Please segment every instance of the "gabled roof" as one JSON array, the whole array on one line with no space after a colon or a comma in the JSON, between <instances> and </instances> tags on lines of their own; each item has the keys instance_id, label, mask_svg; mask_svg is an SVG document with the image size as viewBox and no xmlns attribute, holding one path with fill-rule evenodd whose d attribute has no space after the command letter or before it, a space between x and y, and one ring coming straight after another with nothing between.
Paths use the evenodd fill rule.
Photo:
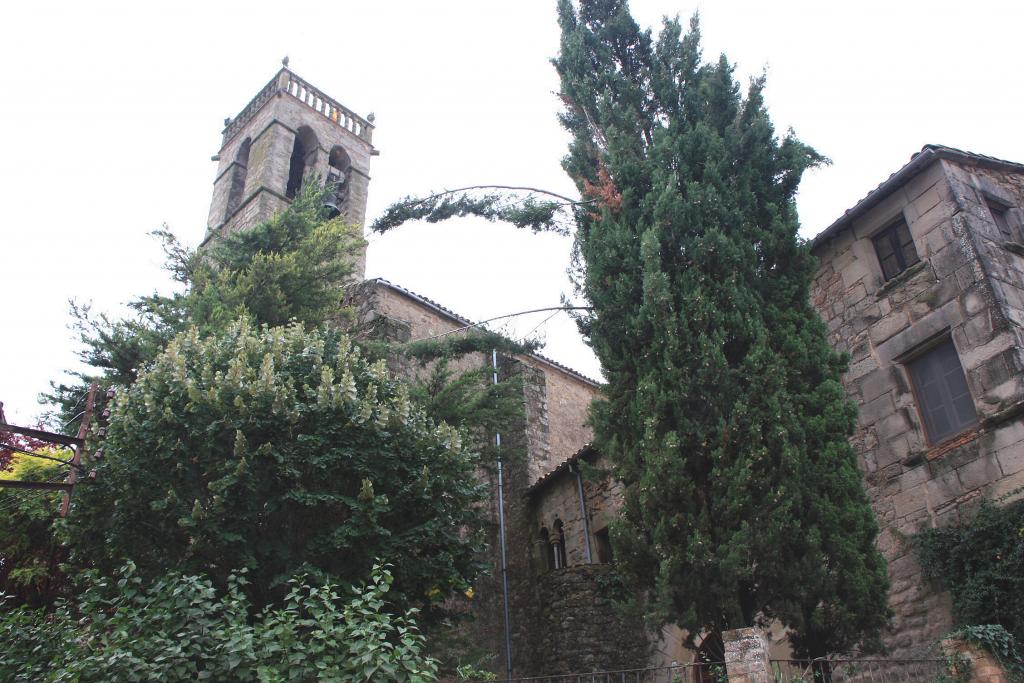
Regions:
<instances>
[{"instance_id":1,"label":"gabled roof","mask_svg":"<svg viewBox=\"0 0 1024 683\"><path fill-rule=\"evenodd\" d=\"M574 464L578 462L581 458L596 456L598 452L593 447L591 443L587 443L575 453L564 460L561 463L541 477L527 489L527 495L530 496L534 495L547 486L560 476L561 473L571 470Z\"/></svg>"},{"instance_id":2,"label":"gabled roof","mask_svg":"<svg viewBox=\"0 0 1024 683\"><path fill-rule=\"evenodd\" d=\"M812 250L846 229L856 219L878 204L936 160L944 159L1017 172L1024 172L1024 164L1017 163L941 145L928 144L912 156L910 161L869 193L828 227L811 240Z\"/></svg>"},{"instance_id":3,"label":"gabled roof","mask_svg":"<svg viewBox=\"0 0 1024 683\"><path fill-rule=\"evenodd\" d=\"M433 300L382 278L373 278L365 281L378 284L407 297L457 323L467 326L473 326L477 324ZM524 354L546 365L593 386L601 386L602 383L550 358L538 353Z\"/></svg>"}]
</instances>

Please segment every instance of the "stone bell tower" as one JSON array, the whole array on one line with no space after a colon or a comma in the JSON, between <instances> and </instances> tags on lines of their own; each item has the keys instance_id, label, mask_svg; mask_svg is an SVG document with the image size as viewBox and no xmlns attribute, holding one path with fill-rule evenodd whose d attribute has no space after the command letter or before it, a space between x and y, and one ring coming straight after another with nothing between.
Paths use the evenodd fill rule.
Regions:
<instances>
[{"instance_id":1,"label":"stone bell tower","mask_svg":"<svg viewBox=\"0 0 1024 683\"><path fill-rule=\"evenodd\" d=\"M372 114L364 119L304 81L288 68L286 57L283 67L233 119L226 119L221 149L214 159L219 160L204 243L220 235L250 227L281 211L292 199L304 181L315 177L328 184L332 191L327 204L331 212L361 226L364 222L368 190L370 158L377 153L372 144ZM365 251L360 257L354 274L357 280L363 280L365 269Z\"/></svg>"}]
</instances>

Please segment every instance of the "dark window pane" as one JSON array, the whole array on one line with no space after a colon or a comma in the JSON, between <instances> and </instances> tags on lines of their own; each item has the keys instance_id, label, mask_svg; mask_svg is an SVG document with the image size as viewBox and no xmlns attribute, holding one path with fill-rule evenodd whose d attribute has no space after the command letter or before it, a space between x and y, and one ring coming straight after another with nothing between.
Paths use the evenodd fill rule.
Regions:
<instances>
[{"instance_id":1,"label":"dark window pane","mask_svg":"<svg viewBox=\"0 0 1024 683\"><path fill-rule=\"evenodd\" d=\"M613 552L609 536L609 530L606 528L595 532L596 548L597 557L596 560L599 563L611 563L613 560Z\"/></svg>"},{"instance_id":2,"label":"dark window pane","mask_svg":"<svg viewBox=\"0 0 1024 683\"><path fill-rule=\"evenodd\" d=\"M977 422L976 412L956 350L951 340L947 339L909 363L909 367L929 441L935 443L954 435Z\"/></svg>"},{"instance_id":3,"label":"dark window pane","mask_svg":"<svg viewBox=\"0 0 1024 683\"><path fill-rule=\"evenodd\" d=\"M885 259L894 254L892 243L888 235L884 235L881 239L876 239L876 247L878 255L880 259Z\"/></svg>"},{"instance_id":4,"label":"dark window pane","mask_svg":"<svg viewBox=\"0 0 1024 683\"><path fill-rule=\"evenodd\" d=\"M905 222L901 221L894 226L896 236L901 247L904 247L908 245L912 246L913 242L908 227Z\"/></svg>"},{"instance_id":5,"label":"dark window pane","mask_svg":"<svg viewBox=\"0 0 1024 683\"><path fill-rule=\"evenodd\" d=\"M901 249L902 257L903 255L904 269L919 262L919 258L912 241L909 245L905 246Z\"/></svg>"},{"instance_id":6,"label":"dark window pane","mask_svg":"<svg viewBox=\"0 0 1024 683\"><path fill-rule=\"evenodd\" d=\"M896 255L894 254L881 261L882 268L885 279L888 280L898 274L901 270Z\"/></svg>"},{"instance_id":7,"label":"dark window pane","mask_svg":"<svg viewBox=\"0 0 1024 683\"><path fill-rule=\"evenodd\" d=\"M901 219L874 236L873 240L877 255L883 271L884 278L888 280L920 260L918 256L908 227L905 221Z\"/></svg>"}]
</instances>

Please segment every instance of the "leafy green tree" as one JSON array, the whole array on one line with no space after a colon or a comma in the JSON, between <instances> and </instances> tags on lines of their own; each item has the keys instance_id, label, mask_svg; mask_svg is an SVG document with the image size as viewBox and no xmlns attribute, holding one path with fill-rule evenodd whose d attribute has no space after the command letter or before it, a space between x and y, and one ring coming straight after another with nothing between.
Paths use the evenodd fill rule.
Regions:
<instances>
[{"instance_id":1,"label":"leafy green tree","mask_svg":"<svg viewBox=\"0 0 1024 683\"><path fill-rule=\"evenodd\" d=\"M74 560L110 570L125 559L134 559L149 576L170 565L206 573L221 583L232 566L252 567L250 590L258 601L266 601L289 573L304 565L350 582L363 575L376 550L396 564L399 588L393 593L409 602L438 601L454 588L462 589L481 569L478 552L484 519L472 502L483 494L473 475L494 460L492 437L523 411L514 381L493 386L483 370L463 372L465 355L492 349L512 353L530 349L488 332L410 344L387 343L375 329L358 326L347 303L353 262L362 241L358 229L323 214L323 194L311 182L281 215L245 231L219 237L197 251L186 249L166 230L158 231L178 292L137 297L129 304L135 315L122 319L93 315L84 307L73 308L84 349L81 357L91 368L78 385L57 387L53 399L59 403L62 421L74 424L85 382L97 378L103 386L132 387L182 334L191 339L218 338L242 320L252 328L296 323L323 329L324 340L345 331L365 359L410 367L408 399L426 410L432 420L459 428L473 445L458 463L431 463L430 449L416 448L410 453L386 449L410 447L407 440L365 441L311 457L311 445L330 438L327 430L311 435L281 421L271 444L264 440L252 445L285 449L297 460L307 457L317 467L293 470L291 461L275 460L284 472L260 470L267 478L260 487L232 491L247 512L224 528L220 514L207 514L204 504L232 497L203 489L237 465L233 429L216 437L189 430L195 401L176 404L170 395L160 409L180 416L182 433L164 432L173 449L147 430L128 441L118 425L112 425L108 464L101 466L99 485L75 497L68 543L78 547ZM425 521L430 512L405 508L419 504L402 487L411 485L403 472L425 477L423 466L428 466L435 512L452 503L461 506L457 515ZM332 527L345 512L341 497L370 496L373 489L392 501L372 514L351 515L347 529ZM305 410L302 399L284 392L258 429L271 429L282 414ZM274 519L289 531L282 537L265 538L267 510L283 513ZM201 444L203 457L181 455L194 444ZM136 426L147 419L141 412L131 415ZM211 405L208 420L225 406ZM437 534L425 543L416 533ZM154 409L135 402L138 412Z\"/></svg>"},{"instance_id":2,"label":"leafy green tree","mask_svg":"<svg viewBox=\"0 0 1024 683\"><path fill-rule=\"evenodd\" d=\"M245 574L231 574L226 589L220 590L203 577L171 573L147 582L135 574L133 565L125 565L110 580L90 575L79 598L59 604L53 614L21 608L0 613L0 676L4 681L32 683L134 681L177 682L187 680L209 680L221 683L311 683L318 681L357 683L386 680L401 683L429 683L436 680L437 664L424 654L424 639L415 626L415 609L397 617L387 611L387 596L393 580L388 568L374 565L369 583L344 593L331 584L292 581L281 603L256 611L244 592Z\"/></svg>"},{"instance_id":3,"label":"leafy green tree","mask_svg":"<svg viewBox=\"0 0 1024 683\"><path fill-rule=\"evenodd\" d=\"M63 585L64 578L59 568L65 552L54 536L53 527L61 497L59 492L40 490L26 490L0 487L0 592L7 597L10 603L27 604L37 606L51 602ZM43 482L62 481L66 476L66 469L52 460L33 457L20 452L14 452L10 460L8 470L0 472L0 479ZM68 460L70 453L38 444L32 449L52 458Z\"/></svg>"},{"instance_id":4,"label":"leafy green tree","mask_svg":"<svg viewBox=\"0 0 1024 683\"><path fill-rule=\"evenodd\" d=\"M97 482L79 489L67 533L73 544L72 560L108 573L125 560L134 561L145 576L155 576L169 568L205 574L222 587L233 570L248 570L250 596L261 606L280 596L288 580L303 573L347 584L364 578L378 556L394 565L396 603L432 607L453 590L465 590L480 571L479 505L485 490L474 478L479 454L462 446L462 431L432 419L411 401L407 386L391 378L383 361L369 363L344 334L330 329L307 331L300 325L256 328L243 319L222 332L202 336L195 330L178 335L133 384L115 397Z\"/></svg>"},{"instance_id":5,"label":"leafy green tree","mask_svg":"<svg viewBox=\"0 0 1024 683\"><path fill-rule=\"evenodd\" d=\"M401 200L373 226L381 232L409 219L437 220L470 213L536 230L562 230L561 217L570 211L575 220L574 274L579 293L593 309L579 322L609 379L592 411L596 445L610 456L625 487L624 510L612 536L620 568L642 597L642 608L654 624L674 622L694 633L743 627L778 619L787 626L797 654L819 656L853 647L874 648L888 618L886 567L874 544L877 529L850 443L857 409L845 397L840 379L848 361L830 349L823 324L809 302L809 288L815 265L807 245L800 241L794 199L803 171L826 160L790 133L777 137L763 101L764 77L754 79L743 94L727 58L704 62L696 17L686 33L677 20L666 20L657 39L635 23L624 0L558 0L562 50L554 63L561 78L562 122L573 138L563 164L583 197L578 203L556 195L541 203L536 190L485 193L478 187Z\"/></svg>"},{"instance_id":6,"label":"leafy green tree","mask_svg":"<svg viewBox=\"0 0 1024 683\"><path fill-rule=\"evenodd\" d=\"M364 244L358 228L337 218L329 219L324 211L324 190L310 181L284 211L248 230L220 236L198 252L183 246L167 228L153 233L162 243L166 259L165 266L179 290L170 294L155 293L130 300L131 316L123 318L92 314L88 306L72 304L72 315L83 348L79 358L92 370L78 375L80 381L71 385L56 385L50 397L65 423L77 414L77 403L91 380L98 380L102 386L125 386L135 381L145 365L153 360L177 334L194 327L202 334L220 330L241 317L256 324L281 325L296 321L314 327L326 323L341 325L352 322L351 309L345 305L346 283L351 276L356 250Z\"/></svg>"}]
</instances>

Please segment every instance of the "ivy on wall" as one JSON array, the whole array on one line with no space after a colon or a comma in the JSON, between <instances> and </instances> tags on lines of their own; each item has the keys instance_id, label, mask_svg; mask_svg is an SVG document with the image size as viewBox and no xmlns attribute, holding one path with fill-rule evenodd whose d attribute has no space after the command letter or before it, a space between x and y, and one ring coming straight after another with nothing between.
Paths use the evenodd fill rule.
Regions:
<instances>
[{"instance_id":1,"label":"ivy on wall","mask_svg":"<svg viewBox=\"0 0 1024 683\"><path fill-rule=\"evenodd\" d=\"M1001 507L984 500L971 518L949 527L922 531L914 537L915 547L927 578L938 580L949 590L953 601L954 618L959 625L999 624L1012 634L1018 642L1024 642L1024 500Z\"/></svg>"}]
</instances>

